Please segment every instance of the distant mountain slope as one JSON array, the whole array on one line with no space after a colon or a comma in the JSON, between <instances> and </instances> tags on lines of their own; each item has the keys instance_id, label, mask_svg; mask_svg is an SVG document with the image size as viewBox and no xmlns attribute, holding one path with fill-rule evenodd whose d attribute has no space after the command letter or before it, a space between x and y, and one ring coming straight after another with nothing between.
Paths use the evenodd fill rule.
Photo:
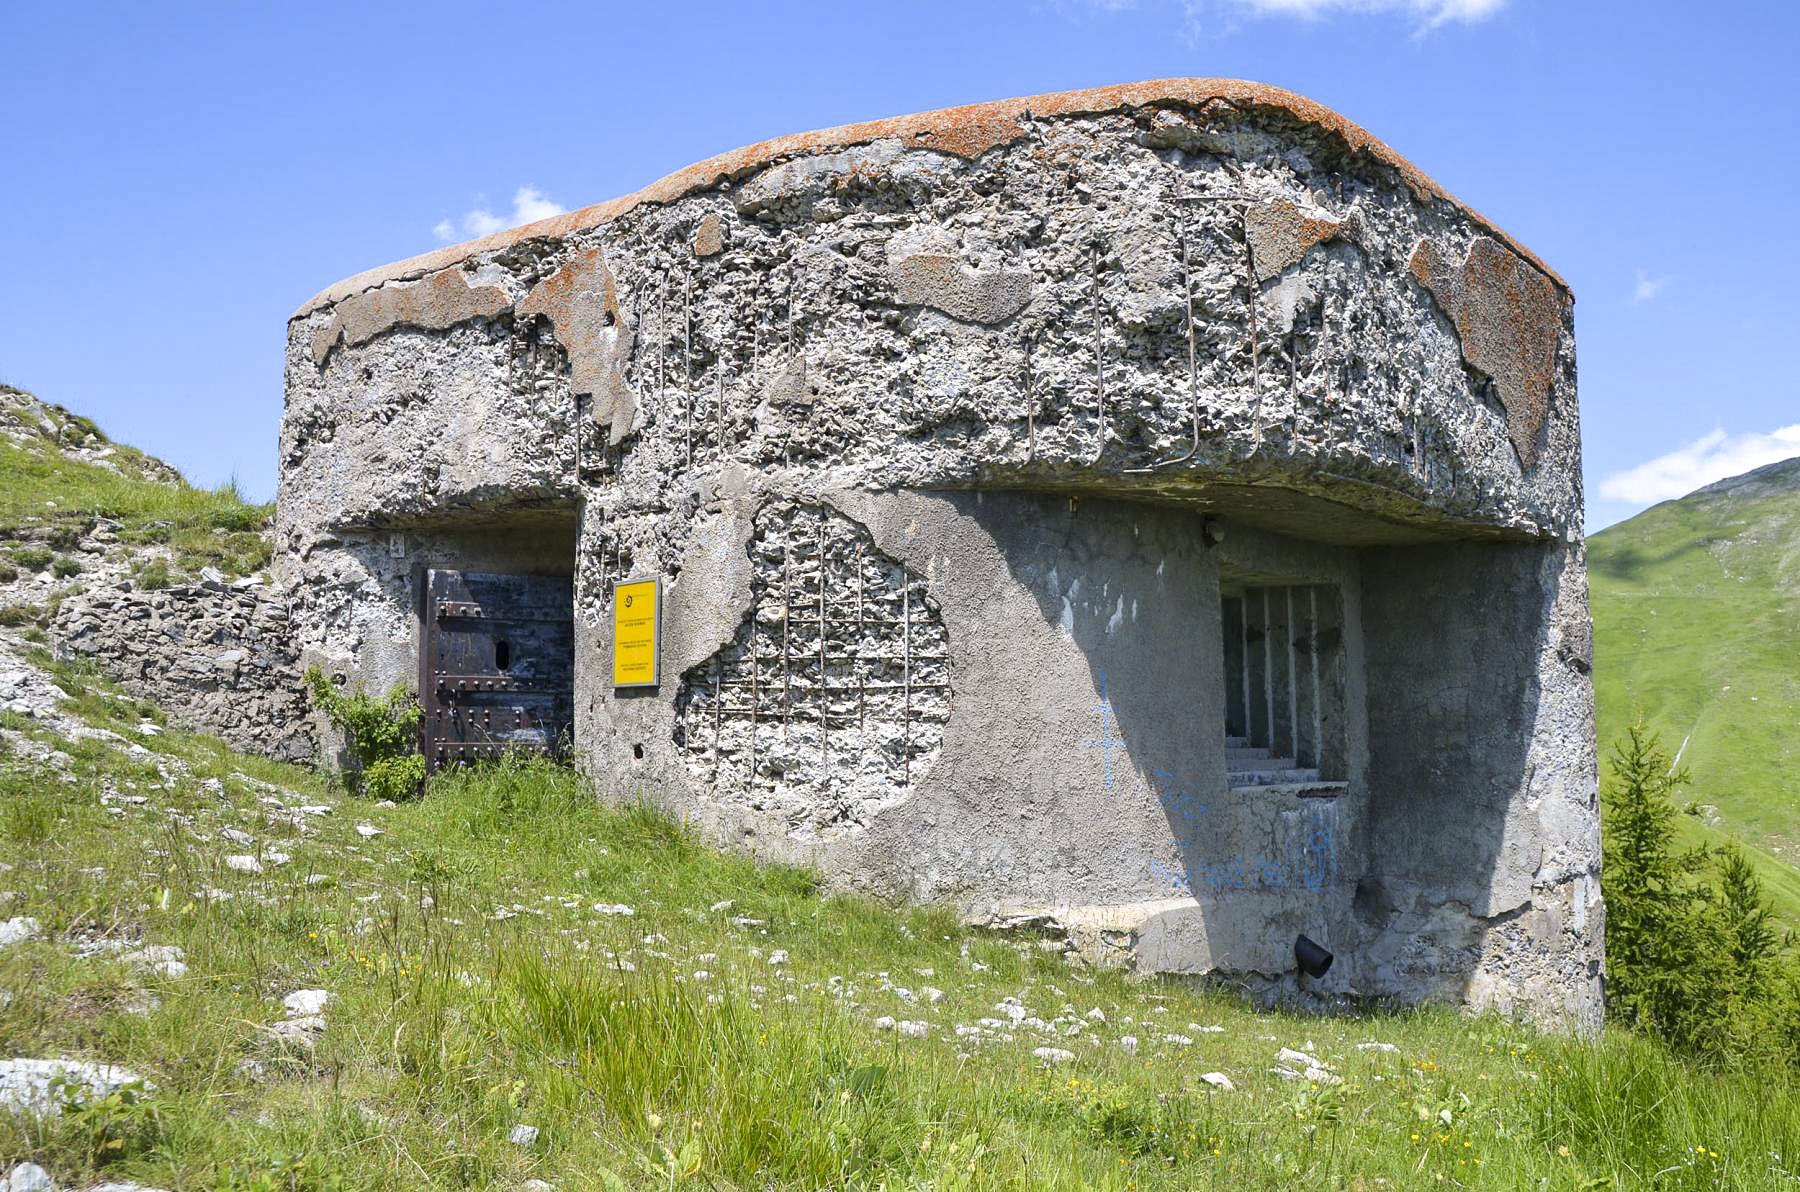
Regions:
<instances>
[{"instance_id":1,"label":"distant mountain slope","mask_svg":"<svg viewBox=\"0 0 1800 1192\"><path fill-rule=\"evenodd\" d=\"M1655 507L1588 540L1601 756L1638 713L1688 765L1694 780L1685 797L1696 805L1701 823L1800 866L1800 457L1769 465ZM1787 874L1782 881L1800 891L1800 875Z\"/></svg>"}]
</instances>

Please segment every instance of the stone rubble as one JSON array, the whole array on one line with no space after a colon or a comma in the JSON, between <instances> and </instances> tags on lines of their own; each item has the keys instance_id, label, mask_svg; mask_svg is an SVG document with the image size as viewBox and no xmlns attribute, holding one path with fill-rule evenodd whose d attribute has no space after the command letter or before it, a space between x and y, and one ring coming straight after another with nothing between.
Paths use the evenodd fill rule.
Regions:
<instances>
[{"instance_id":1,"label":"stone rubble","mask_svg":"<svg viewBox=\"0 0 1800 1192\"><path fill-rule=\"evenodd\" d=\"M105 1096L133 1084L152 1090L154 1085L124 1066L77 1060L16 1058L0 1060L0 1110L43 1116L55 1116L61 1112L62 1100L51 1087L59 1081L63 1098L72 1097L81 1100Z\"/></svg>"}]
</instances>

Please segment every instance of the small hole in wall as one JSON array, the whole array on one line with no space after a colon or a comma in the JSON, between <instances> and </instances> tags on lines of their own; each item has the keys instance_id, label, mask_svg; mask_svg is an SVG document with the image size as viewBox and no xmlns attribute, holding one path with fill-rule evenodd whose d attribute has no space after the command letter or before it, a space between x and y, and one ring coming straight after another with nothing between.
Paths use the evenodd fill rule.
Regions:
<instances>
[{"instance_id":1,"label":"small hole in wall","mask_svg":"<svg viewBox=\"0 0 1800 1192\"><path fill-rule=\"evenodd\" d=\"M498 639L495 643L495 656L494 665L497 670L506 671L510 665L510 644L504 639Z\"/></svg>"},{"instance_id":2,"label":"small hole in wall","mask_svg":"<svg viewBox=\"0 0 1800 1192\"><path fill-rule=\"evenodd\" d=\"M633 745L633 755L635 760L642 760L644 756L643 744L639 743Z\"/></svg>"}]
</instances>

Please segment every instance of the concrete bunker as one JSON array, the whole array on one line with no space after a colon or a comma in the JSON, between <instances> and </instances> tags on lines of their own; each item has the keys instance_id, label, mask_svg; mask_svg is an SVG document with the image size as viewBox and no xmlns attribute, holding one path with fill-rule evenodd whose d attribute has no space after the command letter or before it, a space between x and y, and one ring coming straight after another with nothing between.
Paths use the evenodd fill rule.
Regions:
<instances>
[{"instance_id":1,"label":"concrete bunker","mask_svg":"<svg viewBox=\"0 0 1800 1192\"><path fill-rule=\"evenodd\" d=\"M1263 992L1466 1001L1592 1028L1598 1021L1601 922L1571 294L1553 271L1360 128L1294 94L1239 81L1178 79L975 106L805 134L722 155L622 199L349 278L306 303L290 321L277 565L304 656L362 683L433 682L421 586L436 572L557 576L567 583L571 750L608 797L654 797L732 846L817 865L835 886L950 903L979 918L1056 920L1087 956L1156 971L1205 974ZM635 574L663 580L660 684L612 686L612 584ZM1318 979L1297 975L1293 941L1304 933L1338 956Z\"/></svg>"}]
</instances>

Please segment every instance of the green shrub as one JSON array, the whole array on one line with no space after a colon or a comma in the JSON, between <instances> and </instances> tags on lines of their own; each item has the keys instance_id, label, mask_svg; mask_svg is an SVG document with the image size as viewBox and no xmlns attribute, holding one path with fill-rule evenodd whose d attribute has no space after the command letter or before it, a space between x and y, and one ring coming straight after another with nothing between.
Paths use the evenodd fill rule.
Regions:
<instances>
[{"instance_id":1,"label":"green shrub","mask_svg":"<svg viewBox=\"0 0 1800 1192\"><path fill-rule=\"evenodd\" d=\"M54 555L49 548L35 543L15 548L12 552L12 557L19 565L31 570L41 570L52 562Z\"/></svg>"},{"instance_id":2,"label":"green shrub","mask_svg":"<svg viewBox=\"0 0 1800 1192\"><path fill-rule=\"evenodd\" d=\"M163 590L171 586L172 582L168 561L159 557L136 567L135 580L138 587L148 590Z\"/></svg>"},{"instance_id":3,"label":"green shrub","mask_svg":"<svg viewBox=\"0 0 1800 1192\"><path fill-rule=\"evenodd\" d=\"M19 572L17 568L8 563L0 562L0 583L10 583L16 581L19 576Z\"/></svg>"},{"instance_id":4,"label":"green shrub","mask_svg":"<svg viewBox=\"0 0 1800 1192\"><path fill-rule=\"evenodd\" d=\"M0 627L15 628L35 623L44 616L44 611L40 606L21 604L0 606Z\"/></svg>"},{"instance_id":5,"label":"green shrub","mask_svg":"<svg viewBox=\"0 0 1800 1192\"><path fill-rule=\"evenodd\" d=\"M417 727L423 714L417 700L403 685L396 685L380 700L361 690L342 691L315 666L304 678L312 701L344 735L352 766L345 778L351 789L377 799L406 799L417 794L425 776L425 760L417 751Z\"/></svg>"},{"instance_id":6,"label":"green shrub","mask_svg":"<svg viewBox=\"0 0 1800 1192\"><path fill-rule=\"evenodd\" d=\"M117 535L121 542L134 545L161 544L169 542L173 528L166 522L153 522L138 526L127 526L120 529Z\"/></svg>"},{"instance_id":7,"label":"green shrub","mask_svg":"<svg viewBox=\"0 0 1800 1192\"><path fill-rule=\"evenodd\" d=\"M68 578L82 573L83 568L79 561L65 556L56 556L52 564L52 572L58 578Z\"/></svg>"}]
</instances>

